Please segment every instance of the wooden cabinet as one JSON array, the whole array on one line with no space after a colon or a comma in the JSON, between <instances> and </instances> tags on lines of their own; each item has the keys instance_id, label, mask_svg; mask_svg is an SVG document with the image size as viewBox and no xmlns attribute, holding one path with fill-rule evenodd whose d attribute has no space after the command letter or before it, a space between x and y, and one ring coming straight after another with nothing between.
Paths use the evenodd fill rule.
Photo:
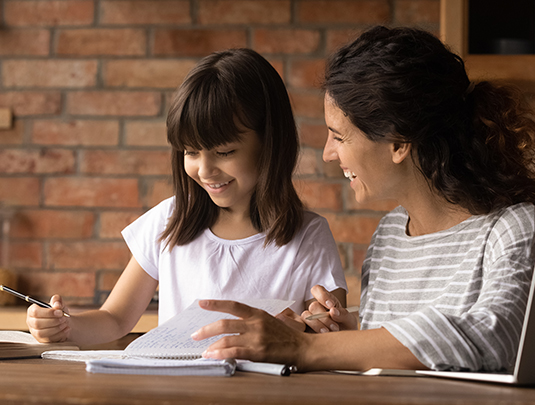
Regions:
<instances>
[{"instance_id":1,"label":"wooden cabinet","mask_svg":"<svg viewBox=\"0 0 535 405\"><path fill-rule=\"evenodd\" d=\"M440 21L440 31L441 39L455 51L462 56L465 61L470 78L474 80L494 79L507 81L518 85L527 93L535 94L535 54L520 54L514 55L492 54L480 54L470 53L469 40L469 0L441 0ZM507 3L503 2L500 7L507 7Z\"/></svg>"}]
</instances>

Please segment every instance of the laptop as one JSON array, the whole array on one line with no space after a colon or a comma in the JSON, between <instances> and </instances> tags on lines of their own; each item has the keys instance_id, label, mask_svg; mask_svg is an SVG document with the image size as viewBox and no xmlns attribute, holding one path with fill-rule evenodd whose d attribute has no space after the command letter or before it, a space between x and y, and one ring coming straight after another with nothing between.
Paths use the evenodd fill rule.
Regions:
<instances>
[{"instance_id":1,"label":"laptop","mask_svg":"<svg viewBox=\"0 0 535 405\"><path fill-rule=\"evenodd\" d=\"M535 273L532 281L520 340L515 365L513 372L486 372L452 371L416 370L402 370L382 369L374 368L364 372L359 372L335 371L341 373L367 375L406 376L425 376L468 380L519 385L535 385L535 304L534 300L535 290Z\"/></svg>"}]
</instances>

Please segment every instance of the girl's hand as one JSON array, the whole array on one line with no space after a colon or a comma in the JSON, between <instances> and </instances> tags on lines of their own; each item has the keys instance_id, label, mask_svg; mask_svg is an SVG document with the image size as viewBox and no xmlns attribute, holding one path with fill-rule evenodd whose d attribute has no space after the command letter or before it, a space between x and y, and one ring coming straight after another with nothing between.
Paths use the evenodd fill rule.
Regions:
<instances>
[{"instance_id":1,"label":"girl's hand","mask_svg":"<svg viewBox=\"0 0 535 405\"><path fill-rule=\"evenodd\" d=\"M315 331L321 333L325 333L330 331L349 330L356 330L358 327L358 322L357 315L349 312L342 306L336 296L331 293L321 286L317 285L310 290L316 300L310 304L309 309L304 311L301 316L304 322ZM307 316L328 311L330 316L314 320L306 320Z\"/></svg>"},{"instance_id":2,"label":"girl's hand","mask_svg":"<svg viewBox=\"0 0 535 405\"><path fill-rule=\"evenodd\" d=\"M194 340L201 340L222 334L228 334L209 346L203 354L205 358L221 359L232 358L295 365L300 369L299 360L303 358L310 336L286 325L285 323L263 311L234 301L212 300L202 300L198 303L203 309L228 313L236 316L242 319L229 319L221 320L205 326L191 335Z\"/></svg>"},{"instance_id":3,"label":"girl's hand","mask_svg":"<svg viewBox=\"0 0 535 405\"><path fill-rule=\"evenodd\" d=\"M35 304L31 305L28 309L26 322L29 328L30 333L40 342L44 343L59 342L63 342L68 340L70 335L70 318L64 316L63 312L69 313L67 307L63 305L62 298L58 295L54 295L50 301L50 305L54 308L50 309L41 307Z\"/></svg>"}]
</instances>

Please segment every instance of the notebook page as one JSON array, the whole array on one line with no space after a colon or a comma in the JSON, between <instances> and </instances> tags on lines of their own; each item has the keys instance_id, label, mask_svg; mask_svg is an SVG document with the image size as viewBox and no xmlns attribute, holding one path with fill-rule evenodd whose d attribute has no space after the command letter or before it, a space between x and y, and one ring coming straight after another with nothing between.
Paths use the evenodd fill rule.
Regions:
<instances>
[{"instance_id":1,"label":"notebook page","mask_svg":"<svg viewBox=\"0 0 535 405\"><path fill-rule=\"evenodd\" d=\"M131 356L168 357L182 357L191 358L200 357L203 351L214 342L219 340L221 336L217 336L201 341L195 341L190 337L192 333L204 326L222 319L237 319L234 316L220 312L208 311L200 308L196 299L189 307L166 322L132 342L125 350L125 354ZM243 300L247 305L261 309L274 316L292 304L294 301L270 299L259 299L257 300Z\"/></svg>"}]
</instances>

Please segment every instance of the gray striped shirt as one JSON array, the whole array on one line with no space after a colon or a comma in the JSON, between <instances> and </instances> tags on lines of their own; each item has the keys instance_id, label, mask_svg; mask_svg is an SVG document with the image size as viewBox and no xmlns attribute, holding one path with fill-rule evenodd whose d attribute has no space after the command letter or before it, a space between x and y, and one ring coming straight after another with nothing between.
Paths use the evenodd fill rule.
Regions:
<instances>
[{"instance_id":1,"label":"gray striped shirt","mask_svg":"<svg viewBox=\"0 0 535 405\"><path fill-rule=\"evenodd\" d=\"M383 218L375 232L363 266L361 305L361 329L370 329L384 327L424 364L432 369L489 370L509 369L514 365L534 264L535 208L532 204L521 203L487 215L473 216L452 228L428 235L409 237L406 233L408 215L402 207L397 208Z\"/></svg>"}]
</instances>

